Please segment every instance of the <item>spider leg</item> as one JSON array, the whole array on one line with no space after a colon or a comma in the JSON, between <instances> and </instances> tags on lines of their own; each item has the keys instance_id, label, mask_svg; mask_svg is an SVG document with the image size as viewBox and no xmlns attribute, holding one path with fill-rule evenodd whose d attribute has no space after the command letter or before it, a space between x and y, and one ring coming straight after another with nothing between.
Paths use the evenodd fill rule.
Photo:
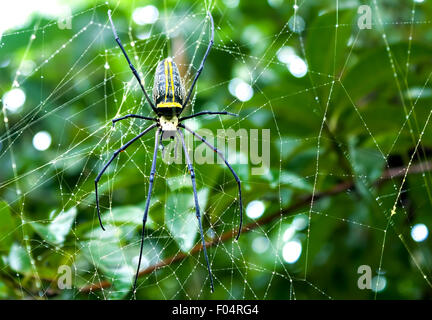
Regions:
<instances>
[{"instance_id":1,"label":"spider leg","mask_svg":"<svg viewBox=\"0 0 432 320\"><path fill-rule=\"evenodd\" d=\"M155 144L152 163L150 175L149 180L149 187L148 192L143 219L141 239L140 251L138 264L134 282L133 289L133 294L135 298L137 281L139 274L141 261L142 257L144 237L145 225L147 220L150 202L153 185L155 173L156 173L156 162L160 136L160 129L158 128L156 132L155 140Z\"/></svg>"},{"instance_id":2,"label":"spider leg","mask_svg":"<svg viewBox=\"0 0 432 320\"><path fill-rule=\"evenodd\" d=\"M145 120L157 121L157 119L155 118L147 117L139 115L133 114L129 114L122 117L113 119L112 122L113 126L114 126L116 122L129 118L137 118Z\"/></svg>"},{"instance_id":3,"label":"spider leg","mask_svg":"<svg viewBox=\"0 0 432 320\"><path fill-rule=\"evenodd\" d=\"M211 287L211 291L214 292L214 288L212 272L211 271L207 253L206 249L206 245L204 237L199 206L198 198L196 188L195 173L189 157L188 151L187 151L184 139L183 134L178 128L177 130L179 133L185 154L185 156L187 163L189 171L190 171L193 189L195 205L196 212L196 216L198 220L199 225L202 244L205 258L209 275Z\"/></svg>"},{"instance_id":4,"label":"spider leg","mask_svg":"<svg viewBox=\"0 0 432 320\"><path fill-rule=\"evenodd\" d=\"M224 111L220 112L207 111L203 111L191 115L180 118L179 117L179 121L181 121L196 117L203 115L218 115L216 114L223 115L238 116L238 114L236 114Z\"/></svg>"},{"instance_id":5,"label":"spider leg","mask_svg":"<svg viewBox=\"0 0 432 320\"><path fill-rule=\"evenodd\" d=\"M102 229L105 231L105 229L103 226L101 217L100 212L98 194L98 181L99 183L101 177L108 167L117 156L134 142L139 139L143 136L148 132L157 126L157 124L153 124L138 135L134 138L128 142L119 149L115 151L113 155L110 159L104 166L102 170L99 173L95 180L95 189L96 203L98 215L99 222Z\"/></svg>"},{"instance_id":6,"label":"spider leg","mask_svg":"<svg viewBox=\"0 0 432 320\"><path fill-rule=\"evenodd\" d=\"M178 126L183 128L190 132L192 134L203 142L219 155L219 156L225 163L231 172L235 179L238 185L239 202L240 216L240 221L238 231L236 238L236 240L238 240L242 229L243 219L242 195L241 190L241 182L238 176L220 151L215 147L208 142L202 137L198 134L184 125L183 124L179 124Z\"/></svg>"},{"instance_id":7,"label":"spider leg","mask_svg":"<svg viewBox=\"0 0 432 320\"><path fill-rule=\"evenodd\" d=\"M131 62L121 42L120 38L119 38L115 27L111 16L111 10L108 10L108 15L111 25L114 36L116 41L123 53L127 61L132 72L138 81L141 88L145 95L147 101L155 113L157 114L156 109L145 89L142 81L137 71Z\"/></svg>"},{"instance_id":8,"label":"spider leg","mask_svg":"<svg viewBox=\"0 0 432 320\"><path fill-rule=\"evenodd\" d=\"M196 83L204 67L205 62L214 42L214 23L213 18L210 12L208 12L209 17L211 22L211 38L208 46L202 61L193 81L185 100L182 106L182 111L183 111L189 100Z\"/></svg>"}]
</instances>

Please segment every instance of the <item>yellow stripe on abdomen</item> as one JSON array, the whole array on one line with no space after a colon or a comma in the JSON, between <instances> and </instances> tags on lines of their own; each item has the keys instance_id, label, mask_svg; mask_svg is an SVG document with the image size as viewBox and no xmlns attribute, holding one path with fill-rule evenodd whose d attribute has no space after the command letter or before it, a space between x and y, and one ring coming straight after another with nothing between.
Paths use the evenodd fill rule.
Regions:
<instances>
[{"instance_id":1,"label":"yellow stripe on abdomen","mask_svg":"<svg viewBox=\"0 0 432 320\"><path fill-rule=\"evenodd\" d=\"M157 108L182 108L182 105L176 102L162 102L164 103L159 103L157 106Z\"/></svg>"},{"instance_id":2,"label":"yellow stripe on abdomen","mask_svg":"<svg viewBox=\"0 0 432 320\"><path fill-rule=\"evenodd\" d=\"M173 61L169 60L169 64L170 76L171 81L172 95L172 102L174 102L174 91L173 74L172 62Z\"/></svg>"},{"instance_id":3,"label":"yellow stripe on abdomen","mask_svg":"<svg viewBox=\"0 0 432 320\"><path fill-rule=\"evenodd\" d=\"M167 60L164 61L165 73L165 97L164 101L166 102L167 101L168 87L168 65Z\"/></svg>"}]
</instances>

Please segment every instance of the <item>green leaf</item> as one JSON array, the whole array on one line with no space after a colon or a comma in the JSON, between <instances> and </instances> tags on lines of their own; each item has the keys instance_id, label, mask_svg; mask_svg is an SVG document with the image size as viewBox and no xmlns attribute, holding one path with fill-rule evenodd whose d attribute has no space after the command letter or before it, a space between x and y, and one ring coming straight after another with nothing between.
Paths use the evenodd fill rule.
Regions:
<instances>
[{"instance_id":1,"label":"green leaf","mask_svg":"<svg viewBox=\"0 0 432 320\"><path fill-rule=\"evenodd\" d=\"M131 206L113 207L111 212L107 212L102 216L102 220L104 224L132 224L141 226L143 222L143 218L145 203L141 204L143 205L137 206ZM149 216L146 224L146 228L154 228L154 222ZM158 200L158 199L152 197L150 204L150 211L153 206Z\"/></svg>"},{"instance_id":2,"label":"green leaf","mask_svg":"<svg viewBox=\"0 0 432 320\"><path fill-rule=\"evenodd\" d=\"M57 245L61 244L64 242L67 235L69 233L76 216L77 212L76 208L74 207L65 212L62 212L53 220L48 224L43 224L35 222L30 223L33 228L43 239L52 244Z\"/></svg>"},{"instance_id":3,"label":"green leaf","mask_svg":"<svg viewBox=\"0 0 432 320\"><path fill-rule=\"evenodd\" d=\"M191 189L190 192L180 193L171 193L168 198L165 209L165 222L170 232L182 251L187 252L193 247L198 228L198 222L195 213L195 208L193 192ZM203 216L208 197L208 188L202 189L198 192L198 199L202 218Z\"/></svg>"},{"instance_id":4,"label":"green leaf","mask_svg":"<svg viewBox=\"0 0 432 320\"><path fill-rule=\"evenodd\" d=\"M296 174L295 173L284 170L285 171L282 171L280 176L279 179L274 182L277 186L278 180L281 185L287 185L295 189L311 192L312 192L313 188L311 184L306 181L304 177L301 177Z\"/></svg>"},{"instance_id":5,"label":"green leaf","mask_svg":"<svg viewBox=\"0 0 432 320\"><path fill-rule=\"evenodd\" d=\"M0 227L0 252L4 251L7 252L12 244L13 240L13 233L15 229L15 225L13 217L11 214L9 207L7 203L1 200L0 205L0 222L1 220Z\"/></svg>"},{"instance_id":6,"label":"green leaf","mask_svg":"<svg viewBox=\"0 0 432 320\"><path fill-rule=\"evenodd\" d=\"M127 294L132 284L134 274L130 259L125 255L120 246L116 237L114 228L107 227L106 231L104 233L111 236L106 238L87 241L82 243L82 251L87 260L92 263L95 267L104 274L116 289L109 292L109 294L114 293L115 297L109 297L114 299L119 298Z\"/></svg>"},{"instance_id":7,"label":"green leaf","mask_svg":"<svg viewBox=\"0 0 432 320\"><path fill-rule=\"evenodd\" d=\"M341 81L353 101L357 101L374 92L382 86L388 87L389 79L394 77L394 72L388 60L388 52L386 47L379 47L360 56L359 61L344 74ZM432 47L418 43L412 43L410 59L411 64L418 63L429 60L432 53ZM405 62L407 53L408 43L403 42L392 44L391 49L392 56L396 61ZM347 103L345 95L341 95L341 103ZM367 82L362 80L367 78ZM427 93L427 88L425 88Z\"/></svg>"},{"instance_id":8,"label":"green leaf","mask_svg":"<svg viewBox=\"0 0 432 320\"><path fill-rule=\"evenodd\" d=\"M30 272L31 268L31 260L29 254L20 244L16 243L14 243L11 248L9 254L8 259L9 265L13 270L17 272L24 273Z\"/></svg>"},{"instance_id":9,"label":"green leaf","mask_svg":"<svg viewBox=\"0 0 432 320\"><path fill-rule=\"evenodd\" d=\"M314 79L316 83L324 83L329 82L329 76L337 76L338 72L342 69L345 63L349 49L348 42L352 32L351 28L345 26L351 26L356 11L352 9L341 10L324 13L315 20L310 27L310 32L308 36L306 52L309 66L309 69L315 71L310 75ZM321 97L324 102L330 87L328 86L317 90L326 94ZM335 27L337 20L340 27L338 28Z\"/></svg>"},{"instance_id":10,"label":"green leaf","mask_svg":"<svg viewBox=\"0 0 432 320\"><path fill-rule=\"evenodd\" d=\"M351 158L351 161L356 177L355 176L356 185L361 192L365 195L369 194L368 190L365 189L370 187L369 186L381 176L385 166L385 160L382 155L378 150L369 148L365 148L357 147L355 139L349 139L349 150Z\"/></svg>"},{"instance_id":11,"label":"green leaf","mask_svg":"<svg viewBox=\"0 0 432 320\"><path fill-rule=\"evenodd\" d=\"M171 191L175 191L184 188L191 188L192 186L191 180L189 176L187 175L178 175L180 176L169 177L166 179L168 187L169 187Z\"/></svg>"},{"instance_id":12,"label":"green leaf","mask_svg":"<svg viewBox=\"0 0 432 320\"><path fill-rule=\"evenodd\" d=\"M5 283L4 284L1 280L0 283L0 298L3 299L7 299L8 297L9 290Z\"/></svg>"},{"instance_id":13,"label":"green leaf","mask_svg":"<svg viewBox=\"0 0 432 320\"><path fill-rule=\"evenodd\" d=\"M122 228L107 226L105 232L97 228L88 235L92 240L82 242L81 250L85 258L97 269L104 274L99 276L106 279L111 282L114 289L106 293L109 299L118 299L122 298L130 291L134 278L139 256L140 244L139 240L133 244L123 248L120 244L120 240L125 236L122 233ZM151 243L149 239L145 239L143 246L143 253L140 270L142 270L151 265L156 264L159 260L160 253L158 248L155 244ZM100 235L100 237L95 236Z\"/></svg>"},{"instance_id":14,"label":"green leaf","mask_svg":"<svg viewBox=\"0 0 432 320\"><path fill-rule=\"evenodd\" d=\"M282 137L281 140L274 144L275 146L278 150L281 156L281 158L285 159L292 155L293 155L296 150L303 142L295 137L291 137L287 136L286 137Z\"/></svg>"}]
</instances>

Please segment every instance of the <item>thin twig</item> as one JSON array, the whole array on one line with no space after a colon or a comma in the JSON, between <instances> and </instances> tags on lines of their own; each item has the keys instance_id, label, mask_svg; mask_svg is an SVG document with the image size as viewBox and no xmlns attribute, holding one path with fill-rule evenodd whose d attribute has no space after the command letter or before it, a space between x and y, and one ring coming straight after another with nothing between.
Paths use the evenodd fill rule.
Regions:
<instances>
[{"instance_id":1,"label":"thin twig","mask_svg":"<svg viewBox=\"0 0 432 320\"><path fill-rule=\"evenodd\" d=\"M296 203L295 203L279 211L250 223L244 226L241 231L242 234L255 229L260 226L265 225L283 216L295 213L299 209L312 201L312 195L299 199ZM203 247L201 243L197 243L188 253L179 253L163 260L158 263L148 267L139 273L139 277L153 272L164 267L183 260L192 255L202 250ZM353 187L354 187L354 181L348 180L338 184L329 190L324 192L316 193L313 200L316 201L322 198L334 195L339 194ZM396 168L391 168L387 170L382 174L381 178L374 183L378 185L388 180L404 176L407 169L404 167L400 167ZM233 230L224 233L219 237L205 243L206 248L211 247L217 244L234 238L237 233ZM411 166L409 169L408 174L416 174L426 172L432 170L432 162L424 162ZM110 281L101 281L101 282L85 286L80 289L80 292L86 293L98 290L103 288L107 288L111 286Z\"/></svg>"}]
</instances>

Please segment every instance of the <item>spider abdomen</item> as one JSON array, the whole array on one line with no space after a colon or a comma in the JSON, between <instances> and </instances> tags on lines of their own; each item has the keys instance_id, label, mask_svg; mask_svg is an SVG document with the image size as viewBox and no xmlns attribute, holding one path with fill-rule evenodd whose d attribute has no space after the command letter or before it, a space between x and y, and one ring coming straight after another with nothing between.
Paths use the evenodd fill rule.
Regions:
<instances>
[{"instance_id":1,"label":"spider abdomen","mask_svg":"<svg viewBox=\"0 0 432 320\"><path fill-rule=\"evenodd\" d=\"M153 91L153 98L159 115L180 115L185 95L185 91L177 65L171 58L167 58L158 63L156 70Z\"/></svg>"}]
</instances>

